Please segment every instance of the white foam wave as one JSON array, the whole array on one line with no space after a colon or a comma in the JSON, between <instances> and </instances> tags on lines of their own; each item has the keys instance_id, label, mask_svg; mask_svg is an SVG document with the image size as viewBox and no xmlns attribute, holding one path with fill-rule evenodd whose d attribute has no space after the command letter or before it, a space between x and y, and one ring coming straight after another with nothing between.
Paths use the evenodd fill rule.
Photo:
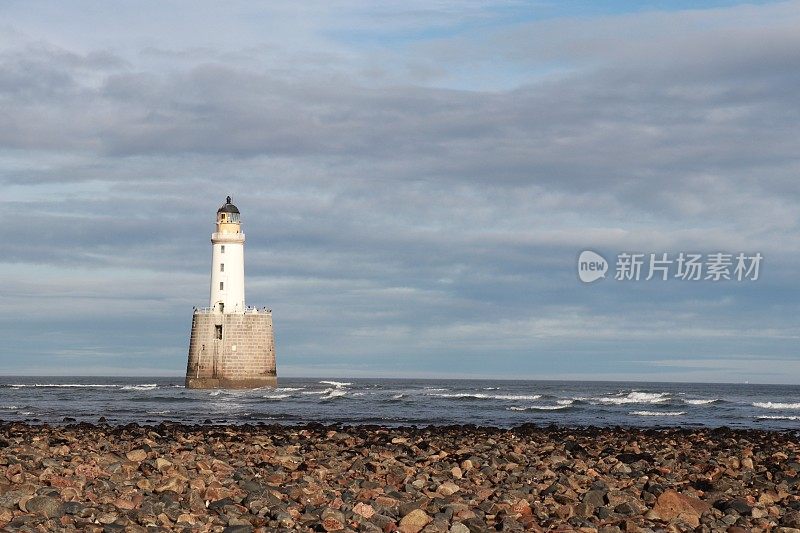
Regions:
<instances>
[{"instance_id":1,"label":"white foam wave","mask_svg":"<svg viewBox=\"0 0 800 533\"><path fill-rule=\"evenodd\" d=\"M634 391L624 396L605 397L593 398L591 399L601 403L617 405L636 403L645 404L661 403L669 400L669 393L647 393Z\"/></svg>"},{"instance_id":2,"label":"white foam wave","mask_svg":"<svg viewBox=\"0 0 800 533\"><path fill-rule=\"evenodd\" d=\"M35 387L56 388L114 388L119 387L119 385L111 384L12 384L11 386L15 388Z\"/></svg>"},{"instance_id":3,"label":"white foam wave","mask_svg":"<svg viewBox=\"0 0 800 533\"><path fill-rule=\"evenodd\" d=\"M556 401L556 403L559 405L568 406L573 404L574 402L574 400L570 399L561 399Z\"/></svg>"},{"instance_id":4,"label":"white foam wave","mask_svg":"<svg viewBox=\"0 0 800 533\"><path fill-rule=\"evenodd\" d=\"M158 384L141 384L139 385L127 385L122 387L122 390L151 390L156 388Z\"/></svg>"},{"instance_id":5,"label":"white foam wave","mask_svg":"<svg viewBox=\"0 0 800 533\"><path fill-rule=\"evenodd\" d=\"M326 389L319 391L306 391L301 393L301 394L308 395L323 395L328 394L335 389L330 388L326 388Z\"/></svg>"},{"instance_id":6,"label":"white foam wave","mask_svg":"<svg viewBox=\"0 0 800 533\"><path fill-rule=\"evenodd\" d=\"M424 390L431 392L438 392L450 390L446 388L439 388L425 387Z\"/></svg>"},{"instance_id":7,"label":"white foam wave","mask_svg":"<svg viewBox=\"0 0 800 533\"><path fill-rule=\"evenodd\" d=\"M350 386L353 384L349 382L340 382L327 380L327 381L323 380L318 383L332 385L335 387L339 388L343 387Z\"/></svg>"},{"instance_id":8,"label":"white foam wave","mask_svg":"<svg viewBox=\"0 0 800 533\"><path fill-rule=\"evenodd\" d=\"M796 415L762 415L755 417L758 419L781 420L800 420L800 416Z\"/></svg>"},{"instance_id":9,"label":"white foam wave","mask_svg":"<svg viewBox=\"0 0 800 533\"><path fill-rule=\"evenodd\" d=\"M19 407L17 406L10 405L6 406L0 406L0 409L4 409L13 410L19 409Z\"/></svg>"},{"instance_id":10,"label":"white foam wave","mask_svg":"<svg viewBox=\"0 0 800 533\"><path fill-rule=\"evenodd\" d=\"M332 390L328 395L320 397L322 398L320 399L327 400L333 399L344 396L348 393L346 391L338 389L334 390Z\"/></svg>"},{"instance_id":11,"label":"white foam wave","mask_svg":"<svg viewBox=\"0 0 800 533\"><path fill-rule=\"evenodd\" d=\"M559 410L564 409L569 407L571 405L565 404L560 405L535 405L523 407L524 406L513 406L508 408L508 410L517 411L542 410Z\"/></svg>"},{"instance_id":12,"label":"white foam wave","mask_svg":"<svg viewBox=\"0 0 800 533\"><path fill-rule=\"evenodd\" d=\"M404 394L400 393L402 394L397 394L392 396L392 399L397 400L402 399L404 396Z\"/></svg>"},{"instance_id":13,"label":"white foam wave","mask_svg":"<svg viewBox=\"0 0 800 533\"><path fill-rule=\"evenodd\" d=\"M800 409L800 403L792 403L770 402L754 402L752 405L756 407L770 409Z\"/></svg>"},{"instance_id":14,"label":"white foam wave","mask_svg":"<svg viewBox=\"0 0 800 533\"><path fill-rule=\"evenodd\" d=\"M719 399L683 399L683 402L687 404L694 405L705 405L713 403L717 401L719 401Z\"/></svg>"},{"instance_id":15,"label":"white foam wave","mask_svg":"<svg viewBox=\"0 0 800 533\"><path fill-rule=\"evenodd\" d=\"M272 400L276 400L288 398L292 395L290 394L267 394L269 395L264 395L263 398Z\"/></svg>"},{"instance_id":16,"label":"white foam wave","mask_svg":"<svg viewBox=\"0 0 800 533\"><path fill-rule=\"evenodd\" d=\"M680 416L686 413L683 411L633 411L628 414L639 416Z\"/></svg>"},{"instance_id":17,"label":"white foam wave","mask_svg":"<svg viewBox=\"0 0 800 533\"><path fill-rule=\"evenodd\" d=\"M159 411L147 411L147 414L159 415L163 415L168 414L172 411L169 410L163 410Z\"/></svg>"},{"instance_id":18,"label":"white foam wave","mask_svg":"<svg viewBox=\"0 0 800 533\"><path fill-rule=\"evenodd\" d=\"M536 400L541 398L541 395L493 395L482 393L444 393L440 394L433 394L430 396L450 398L464 398L487 399L512 400Z\"/></svg>"},{"instance_id":19,"label":"white foam wave","mask_svg":"<svg viewBox=\"0 0 800 533\"><path fill-rule=\"evenodd\" d=\"M306 387L281 387L276 389L277 391L286 392L291 392L300 391L304 389Z\"/></svg>"}]
</instances>

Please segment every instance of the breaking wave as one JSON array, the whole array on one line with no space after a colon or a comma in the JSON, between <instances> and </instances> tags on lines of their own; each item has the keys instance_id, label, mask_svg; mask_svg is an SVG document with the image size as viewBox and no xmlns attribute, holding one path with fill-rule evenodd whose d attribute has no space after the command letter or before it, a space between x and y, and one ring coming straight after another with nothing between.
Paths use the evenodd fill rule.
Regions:
<instances>
[{"instance_id":1,"label":"breaking wave","mask_svg":"<svg viewBox=\"0 0 800 533\"><path fill-rule=\"evenodd\" d=\"M126 385L120 388L123 390L151 390L157 388L157 384L142 384L138 385Z\"/></svg>"},{"instance_id":2,"label":"breaking wave","mask_svg":"<svg viewBox=\"0 0 800 533\"><path fill-rule=\"evenodd\" d=\"M287 398L291 397L291 394L267 394L269 395L264 395L263 398L271 400L278 400Z\"/></svg>"},{"instance_id":3,"label":"breaking wave","mask_svg":"<svg viewBox=\"0 0 800 533\"><path fill-rule=\"evenodd\" d=\"M513 406L508 408L508 410L515 411L530 411L543 410L547 411L554 410L559 410L569 408L571 404L562 404L560 405L535 405L523 407L519 406Z\"/></svg>"},{"instance_id":4,"label":"breaking wave","mask_svg":"<svg viewBox=\"0 0 800 533\"><path fill-rule=\"evenodd\" d=\"M637 392L633 391L624 396L591 398L591 400L607 404L619 405L626 404L633 404L637 403L642 404L652 404L665 402L669 400L669 393L653 393ZM582 400L585 398L574 398L577 399Z\"/></svg>"},{"instance_id":5,"label":"breaking wave","mask_svg":"<svg viewBox=\"0 0 800 533\"><path fill-rule=\"evenodd\" d=\"M338 388L344 387L353 385L349 382L327 381L323 380L318 383L331 385Z\"/></svg>"},{"instance_id":6,"label":"breaking wave","mask_svg":"<svg viewBox=\"0 0 800 533\"><path fill-rule=\"evenodd\" d=\"M345 396L347 393L346 391L338 389L333 389L326 395L321 397L322 400L330 400L341 397Z\"/></svg>"},{"instance_id":7,"label":"breaking wave","mask_svg":"<svg viewBox=\"0 0 800 533\"><path fill-rule=\"evenodd\" d=\"M770 409L800 409L800 403L791 403L769 402L755 402L751 404L756 407Z\"/></svg>"},{"instance_id":8,"label":"breaking wave","mask_svg":"<svg viewBox=\"0 0 800 533\"><path fill-rule=\"evenodd\" d=\"M643 416L680 416L686 414L685 411L649 411L643 410L645 411L633 411L629 413L630 415Z\"/></svg>"},{"instance_id":9,"label":"breaking wave","mask_svg":"<svg viewBox=\"0 0 800 533\"><path fill-rule=\"evenodd\" d=\"M463 398L486 399L511 400L539 400L542 396L537 394L535 395L493 395L481 393L454 393L448 394L432 394L432 396L447 398Z\"/></svg>"},{"instance_id":10,"label":"breaking wave","mask_svg":"<svg viewBox=\"0 0 800 533\"><path fill-rule=\"evenodd\" d=\"M49 388L116 388L121 386L113 384L12 384L11 387L16 388L36 387Z\"/></svg>"},{"instance_id":11,"label":"breaking wave","mask_svg":"<svg viewBox=\"0 0 800 533\"><path fill-rule=\"evenodd\" d=\"M681 399L684 403L692 405L705 405L714 403L722 401L721 399Z\"/></svg>"},{"instance_id":12,"label":"breaking wave","mask_svg":"<svg viewBox=\"0 0 800 533\"><path fill-rule=\"evenodd\" d=\"M757 419L774 420L800 420L800 416L796 415L761 415L756 417Z\"/></svg>"}]
</instances>

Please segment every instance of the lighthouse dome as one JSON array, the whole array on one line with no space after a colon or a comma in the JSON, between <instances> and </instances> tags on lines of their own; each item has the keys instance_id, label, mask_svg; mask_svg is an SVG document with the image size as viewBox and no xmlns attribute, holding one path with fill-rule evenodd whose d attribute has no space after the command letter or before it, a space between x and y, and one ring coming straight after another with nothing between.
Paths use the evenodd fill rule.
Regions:
<instances>
[{"instance_id":1,"label":"lighthouse dome","mask_svg":"<svg viewBox=\"0 0 800 533\"><path fill-rule=\"evenodd\" d=\"M232 197L228 196L224 205L218 209L217 213L232 213L239 214L240 212L236 206L231 203L231 198Z\"/></svg>"}]
</instances>

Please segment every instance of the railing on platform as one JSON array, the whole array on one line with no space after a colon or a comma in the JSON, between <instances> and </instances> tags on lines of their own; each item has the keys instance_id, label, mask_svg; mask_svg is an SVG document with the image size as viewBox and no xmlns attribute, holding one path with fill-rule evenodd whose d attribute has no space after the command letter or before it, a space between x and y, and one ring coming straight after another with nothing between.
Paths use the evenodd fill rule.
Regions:
<instances>
[{"instance_id":1,"label":"railing on platform","mask_svg":"<svg viewBox=\"0 0 800 533\"><path fill-rule=\"evenodd\" d=\"M254 307L248 306L242 311L235 310L233 311L227 311L223 314L247 314L270 313L273 311L266 307ZM216 307L193 307L194 314L211 314L219 312Z\"/></svg>"}]
</instances>

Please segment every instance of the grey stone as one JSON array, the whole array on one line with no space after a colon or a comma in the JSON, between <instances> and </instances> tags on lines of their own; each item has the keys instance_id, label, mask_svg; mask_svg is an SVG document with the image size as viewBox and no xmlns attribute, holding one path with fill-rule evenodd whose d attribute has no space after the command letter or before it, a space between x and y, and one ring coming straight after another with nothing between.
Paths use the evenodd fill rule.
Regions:
<instances>
[{"instance_id":1,"label":"grey stone","mask_svg":"<svg viewBox=\"0 0 800 533\"><path fill-rule=\"evenodd\" d=\"M64 515L64 511L61 501L48 496L35 496L26 502L25 506L27 511L36 514L42 515L48 518L59 518Z\"/></svg>"},{"instance_id":2,"label":"grey stone","mask_svg":"<svg viewBox=\"0 0 800 533\"><path fill-rule=\"evenodd\" d=\"M451 526L449 532L452 533L470 533L470 529L467 526L460 522L454 522Z\"/></svg>"},{"instance_id":3,"label":"grey stone","mask_svg":"<svg viewBox=\"0 0 800 533\"><path fill-rule=\"evenodd\" d=\"M597 508L604 506L606 502L605 503L606 492L602 490L589 490L583 497L582 502Z\"/></svg>"}]
</instances>

